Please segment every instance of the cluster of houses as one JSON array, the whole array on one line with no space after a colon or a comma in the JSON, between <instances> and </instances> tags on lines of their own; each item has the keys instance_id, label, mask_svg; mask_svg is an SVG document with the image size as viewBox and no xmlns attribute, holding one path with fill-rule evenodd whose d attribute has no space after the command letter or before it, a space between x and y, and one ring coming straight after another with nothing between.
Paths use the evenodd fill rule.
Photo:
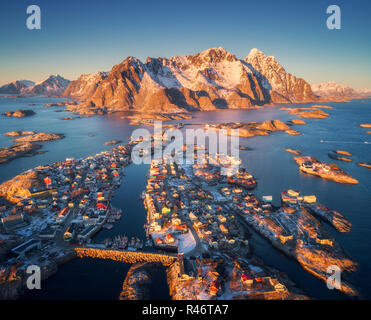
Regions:
<instances>
[{"instance_id":1,"label":"cluster of houses","mask_svg":"<svg viewBox=\"0 0 371 320\"><path fill-rule=\"evenodd\" d=\"M282 246L294 251L297 243L300 243L318 248L317 244L326 247L333 247L333 240L328 238L322 227L306 208L311 205L317 202L316 196L302 196L299 192L292 190L283 191L281 195L282 206L277 208L271 205L271 197L263 197L263 200L259 200L252 194L245 191L231 192L225 188L221 188L221 192L229 201L230 207L244 219L249 224L265 236Z\"/></svg>"},{"instance_id":2,"label":"cluster of houses","mask_svg":"<svg viewBox=\"0 0 371 320\"><path fill-rule=\"evenodd\" d=\"M194 259L185 259L175 263L176 268L172 267L169 272L170 277L173 281L173 284L176 288L173 293L173 298L179 300L207 300L214 299L217 297L221 297L223 293L223 284L226 280L225 261L220 258L215 259L211 258L198 258ZM174 273L178 273L180 276Z\"/></svg>"},{"instance_id":3,"label":"cluster of houses","mask_svg":"<svg viewBox=\"0 0 371 320\"><path fill-rule=\"evenodd\" d=\"M274 296L278 293L283 296L288 292L286 286L282 283L276 277L268 275L264 270L257 266L253 265L241 260L235 260L231 275L231 279L229 285L231 294L237 298L255 298L253 297L268 298L272 293Z\"/></svg>"},{"instance_id":4,"label":"cluster of houses","mask_svg":"<svg viewBox=\"0 0 371 320\"><path fill-rule=\"evenodd\" d=\"M122 170L130 161L130 152L134 142L125 145L121 145L113 149L82 159L68 158L64 161L32 169L37 172L38 182L30 188L30 196L25 197L15 204L2 207L0 219L2 232L19 236L24 241L13 252L27 253L30 249L39 247L39 241L51 241L55 244L59 245L71 240L82 243L89 240L93 234L100 230L106 223L115 221L120 217L121 212L112 207L110 203L114 193L114 189L120 185L123 174Z\"/></svg>"},{"instance_id":5,"label":"cluster of houses","mask_svg":"<svg viewBox=\"0 0 371 320\"><path fill-rule=\"evenodd\" d=\"M147 183L145 198L145 204L148 211L147 221L149 234L154 238L155 245L178 247L176 233L186 233L189 227L195 231L203 244L212 249L227 251L244 244L243 236L236 222L236 217L221 204L217 204L212 193L206 189L210 181L208 173L220 179L220 168L217 176L217 166L208 164L178 165L180 164L153 160L151 166ZM196 183L198 179L205 180L205 187ZM238 188L231 185L230 188ZM200 174L201 170L205 174Z\"/></svg>"},{"instance_id":6,"label":"cluster of houses","mask_svg":"<svg viewBox=\"0 0 371 320\"><path fill-rule=\"evenodd\" d=\"M290 189L289 190L281 192L281 197L282 203L289 204L297 204L302 202L309 203L316 203L317 201L317 199L315 195L305 196L300 194L300 192Z\"/></svg>"}]
</instances>

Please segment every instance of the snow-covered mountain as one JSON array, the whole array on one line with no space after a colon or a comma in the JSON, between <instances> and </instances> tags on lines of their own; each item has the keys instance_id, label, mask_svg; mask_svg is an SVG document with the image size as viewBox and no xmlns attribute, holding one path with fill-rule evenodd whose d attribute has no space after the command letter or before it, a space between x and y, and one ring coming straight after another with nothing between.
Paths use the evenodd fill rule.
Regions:
<instances>
[{"instance_id":1,"label":"snow-covered mountain","mask_svg":"<svg viewBox=\"0 0 371 320\"><path fill-rule=\"evenodd\" d=\"M315 94L322 97L348 97L352 96L357 95L357 92L353 89L347 86L339 84L335 82L331 81L332 82L320 83L312 85L312 89Z\"/></svg>"},{"instance_id":2,"label":"snow-covered mountain","mask_svg":"<svg viewBox=\"0 0 371 320\"><path fill-rule=\"evenodd\" d=\"M5 94L20 94L28 88L34 85L35 84L33 81L25 80L18 80L11 82L4 85L0 87L0 93Z\"/></svg>"},{"instance_id":3,"label":"snow-covered mountain","mask_svg":"<svg viewBox=\"0 0 371 320\"><path fill-rule=\"evenodd\" d=\"M356 90L356 91L359 95L364 96L371 97L371 89L365 88L363 89Z\"/></svg>"},{"instance_id":4,"label":"snow-covered mountain","mask_svg":"<svg viewBox=\"0 0 371 320\"><path fill-rule=\"evenodd\" d=\"M84 74L80 76L77 80L71 81L66 89L63 94L63 95L67 97L71 97L81 99L85 99L93 95L97 87L107 76L109 72L100 72L93 74Z\"/></svg>"},{"instance_id":5,"label":"snow-covered mountain","mask_svg":"<svg viewBox=\"0 0 371 320\"><path fill-rule=\"evenodd\" d=\"M80 108L100 108L104 107L110 110L133 110L152 112L176 112L198 110L210 110L224 108L248 108L254 105L260 105L271 102L301 102L314 101L318 98L312 93L309 83L286 72L273 57L267 57L259 50L253 49L247 58L243 60L221 47L208 49L198 54L183 56L177 56L170 58L147 58L145 63L134 57L129 57L119 64L114 66L105 78L89 75L86 81L83 75L76 82L72 82L65 95L84 97L85 101Z\"/></svg>"},{"instance_id":6,"label":"snow-covered mountain","mask_svg":"<svg viewBox=\"0 0 371 320\"><path fill-rule=\"evenodd\" d=\"M48 78L42 81L36 83L22 92L23 93L27 94L46 95L60 95L64 92L68 85L69 85L70 81L66 79L59 75L50 75Z\"/></svg>"},{"instance_id":7,"label":"snow-covered mountain","mask_svg":"<svg viewBox=\"0 0 371 320\"><path fill-rule=\"evenodd\" d=\"M332 81L324 83L320 83L312 85L312 89L315 94L321 97L332 98L357 98L362 97L371 96L371 89L364 89L356 90L348 86L342 85Z\"/></svg>"},{"instance_id":8,"label":"snow-covered mountain","mask_svg":"<svg viewBox=\"0 0 371 320\"><path fill-rule=\"evenodd\" d=\"M316 98L312 91L310 86L306 81L301 78L298 78L291 74L286 72L284 69L273 56L264 56L266 55L255 47L244 60L245 60L265 87L271 90L271 99L275 102L304 102L315 101Z\"/></svg>"}]
</instances>

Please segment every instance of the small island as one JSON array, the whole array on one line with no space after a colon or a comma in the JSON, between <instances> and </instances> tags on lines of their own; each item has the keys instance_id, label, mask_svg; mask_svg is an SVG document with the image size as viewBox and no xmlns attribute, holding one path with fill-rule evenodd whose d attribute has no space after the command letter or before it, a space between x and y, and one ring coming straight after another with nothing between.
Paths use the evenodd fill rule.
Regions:
<instances>
[{"instance_id":1,"label":"small island","mask_svg":"<svg viewBox=\"0 0 371 320\"><path fill-rule=\"evenodd\" d=\"M331 180L339 183L348 184L358 184L358 180L355 179L346 173L342 170L335 164L330 164L324 163L319 161L313 157L309 156L302 156L298 157L292 157L299 166L299 170L305 173L321 177L321 178Z\"/></svg>"},{"instance_id":2,"label":"small island","mask_svg":"<svg viewBox=\"0 0 371 320\"><path fill-rule=\"evenodd\" d=\"M334 107L329 106L317 105L313 105L312 108L316 108L329 109L334 109Z\"/></svg>"},{"instance_id":3,"label":"small island","mask_svg":"<svg viewBox=\"0 0 371 320\"><path fill-rule=\"evenodd\" d=\"M301 133L295 130L291 129L287 130L285 130L286 133L290 135L301 135Z\"/></svg>"},{"instance_id":4,"label":"small island","mask_svg":"<svg viewBox=\"0 0 371 320\"><path fill-rule=\"evenodd\" d=\"M33 131L10 131L12 132L7 132L3 134L5 136L12 137L28 135L35 134L35 132Z\"/></svg>"},{"instance_id":5,"label":"small island","mask_svg":"<svg viewBox=\"0 0 371 320\"><path fill-rule=\"evenodd\" d=\"M238 129L238 133L239 137L248 138L256 136L262 136L271 134L272 132L276 132L283 131L291 135L299 135L300 133L292 129L289 125L285 123L280 120L274 120L270 121L266 121L261 123L257 122L235 123L206 124L205 127L206 130L214 130L218 131L225 130L227 135L234 135L238 134L233 130Z\"/></svg>"},{"instance_id":6,"label":"small island","mask_svg":"<svg viewBox=\"0 0 371 320\"><path fill-rule=\"evenodd\" d=\"M348 156L352 156L352 154L347 151L341 150L334 150L333 152L341 155Z\"/></svg>"},{"instance_id":7,"label":"small island","mask_svg":"<svg viewBox=\"0 0 371 320\"><path fill-rule=\"evenodd\" d=\"M0 148L0 164L3 164L20 157L29 156L33 156L40 153L36 151L42 147L43 146L33 143L27 142L25 143L20 143L14 144L8 147L6 147Z\"/></svg>"},{"instance_id":8,"label":"small island","mask_svg":"<svg viewBox=\"0 0 371 320\"><path fill-rule=\"evenodd\" d=\"M41 142L54 140L58 140L64 138L63 134L37 133L30 131L11 131L3 134L4 136L13 137L18 137L20 138L11 139L15 142L12 146L0 148L0 164L3 164L20 157L29 157L40 154L46 153L42 151L38 151L42 146L33 142Z\"/></svg>"},{"instance_id":9,"label":"small island","mask_svg":"<svg viewBox=\"0 0 371 320\"><path fill-rule=\"evenodd\" d=\"M33 110L29 110L25 109L26 110L19 110L21 109L14 111L8 111L4 113L1 114L8 117L13 117L20 118L34 115L36 114Z\"/></svg>"},{"instance_id":10,"label":"small island","mask_svg":"<svg viewBox=\"0 0 371 320\"><path fill-rule=\"evenodd\" d=\"M303 125L307 123L303 120L301 119L293 119L289 121L291 122L291 123L295 125Z\"/></svg>"},{"instance_id":11,"label":"small island","mask_svg":"<svg viewBox=\"0 0 371 320\"><path fill-rule=\"evenodd\" d=\"M371 163L358 162L357 165L360 166L365 167L369 169L371 169Z\"/></svg>"},{"instance_id":12,"label":"small island","mask_svg":"<svg viewBox=\"0 0 371 320\"><path fill-rule=\"evenodd\" d=\"M288 148L285 148L284 150L292 154L297 155L301 155L302 152L300 150L296 150Z\"/></svg>"},{"instance_id":13,"label":"small island","mask_svg":"<svg viewBox=\"0 0 371 320\"><path fill-rule=\"evenodd\" d=\"M61 139L65 137L63 134L58 134L44 133L40 132L42 133L36 133L24 136L19 138L13 139L13 141L18 143L31 142L42 142L46 141L57 140Z\"/></svg>"},{"instance_id":14,"label":"small island","mask_svg":"<svg viewBox=\"0 0 371 320\"><path fill-rule=\"evenodd\" d=\"M108 146L112 145L116 145L122 143L122 141L120 140L110 140L112 141L108 141L104 143L104 144Z\"/></svg>"},{"instance_id":15,"label":"small island","mask_svg":"<svg viewBox=\"0 0 371 320\"><path fill-rule=\"evenodd\" d=\"M324 119L329 117L329 114L317 108L281 108L280 110L288 111L290 113L288 114L296 115L302 118L309 118L320 119Z\"/></svg>"}]
</instances>

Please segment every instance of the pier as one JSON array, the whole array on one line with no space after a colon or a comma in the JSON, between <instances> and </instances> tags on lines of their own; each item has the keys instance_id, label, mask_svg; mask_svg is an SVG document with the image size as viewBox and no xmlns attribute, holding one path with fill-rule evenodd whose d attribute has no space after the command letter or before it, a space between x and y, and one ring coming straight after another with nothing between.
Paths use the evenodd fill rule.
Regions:
<instances>
[{"instance_id":1,"label":"pier","mask_svg":"<svg viewBox=\"0 0 371 320\"><path fill-rule=\"evenodd\" d=\"M169 266L179 258L177 254L164 253L142 252L138 251L116 250L107 249L101 248L77 247L74 250L78 258L87 258L108 259L121 262L133 264L140 262L159 263L165 266Z\"/></svg>"}]
</instances>

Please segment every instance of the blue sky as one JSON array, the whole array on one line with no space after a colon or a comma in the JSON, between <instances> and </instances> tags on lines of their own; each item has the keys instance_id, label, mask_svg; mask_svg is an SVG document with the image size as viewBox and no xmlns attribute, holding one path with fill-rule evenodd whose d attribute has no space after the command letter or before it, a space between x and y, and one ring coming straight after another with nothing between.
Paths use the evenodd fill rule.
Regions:
<instances>
[{"instance_id":1,"label":"blue sky","mask_svg":"<svg viewBox=\"0 0 371 320\"><path fill-rule=\"evenodd\" d=\"M248 0L193 0L181 1L175 0L141 1L111 0L104 1L88 0L2 0L0 14L0 84L16 79L41 80L49 75L58 73L70 79L76 79L80 74L101 71L107 71L130 55L145 60L148 55L154 57L192 54L213 47L222 46L242 59L255 47L276 58L286 70L313 83L331 80L357 88L371 87L371 1L365 0L315 0L311 1L281 0L252 1ZM326 26L326 8L332 4L340 5L342 15L342 30L329 30ZM27 30L26 25L26 7L35 3L41 7L41 30Z\"/></svg>"}]
</instances>

